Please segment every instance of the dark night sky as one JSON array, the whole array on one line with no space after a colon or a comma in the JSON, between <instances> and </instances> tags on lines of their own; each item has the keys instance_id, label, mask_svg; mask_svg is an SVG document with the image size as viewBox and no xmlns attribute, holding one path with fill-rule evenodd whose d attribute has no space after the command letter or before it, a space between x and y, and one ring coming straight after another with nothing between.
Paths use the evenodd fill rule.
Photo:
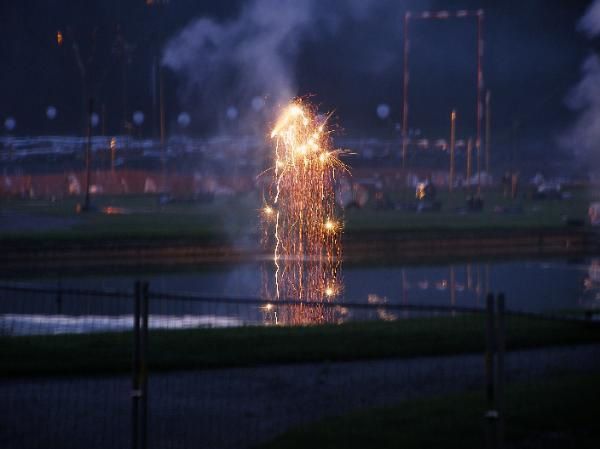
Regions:
<instances>
[{"instance_id":1,"label":"dark night sky","mask_svg":"<svg viewBox=\"0 0 600 449\"><path fill-rule=\"evenodd\" d=\"M89 73L93 73L96 99L108 110L107 132L117 132L123 115L122 57L113 49L118 28L133 48L127 82L129 111L140 109L151 115L152 105L150 84L151 63L157 47L196 17L208 16L220 21L230 20L238 14L244 2L233 0L206 1L174 0L162 11L146 7L143 0L64 1L31 1L5 0L0 5L0 53L3 63L0 87L0 120L13 115L17 121L16 134L75 133L81 130L82 86L73 51L67 42L59 49L55 42L56 30L64 31L66 39L77 39ZM531 155L554 143L556 135L575 118L565 107L564 99L570 87L578 81L581 62L594 46L575 27L590 1L548 0L501 1L483 0L429 1L431 9L485 9L485 74L487 87L492 90L494 134L498 141L506 140L517 122L517 140L528 145ZM402 90L402 9L393 13L377 7L368 21L349 21L341 32L313 36L301 42L294 70L299 95L312 94L322 108L335 111L340 126L350 135L393 135L393 123L400 121ZM459 124L459 133L472 133L467 117L474 116L474 64L475 28L452 22L421 22L414 25L412 37L411 125L434 137L444 133L449 110L455 106L465 121ZM181 82L175 74L166 72L167 113L171 119L187 106L179 94ZM374 52L380 42L382 48L394 48L398 52L382 70L374 68L389 55ZM377 103L391 104L390 120L382 123L374 113ZM193 123L193 133L208 134L213 125L209 120ZM60 113L53 123L45 118L45 109L52 103ZM97 44L94 60L89 60L93 29L97 29ZM408 0L404 3L417 11L424 2ZM150 133L150 119L145 132Z\"/></svg>"}]
</instances>

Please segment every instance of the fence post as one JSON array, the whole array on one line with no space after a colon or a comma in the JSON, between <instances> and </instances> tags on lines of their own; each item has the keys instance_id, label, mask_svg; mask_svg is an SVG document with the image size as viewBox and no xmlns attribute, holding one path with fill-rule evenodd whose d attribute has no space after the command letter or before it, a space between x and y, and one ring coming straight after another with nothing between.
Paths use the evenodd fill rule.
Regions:
<instances>
[{"instance_id":1,"label":"fence post","mask_svg":"<svg viewBox=\"0 0 600 449\"><path fill-rule=\"evenodd\" d=\"M147 428L148 388L147 384L148 378L147 362L148 350L149 300L148 289L148 282L143 282L141 296L142 301L141 306L141 322L140 351L141 355L140 360L140 382L141 402L140 431L140 449L147 449Z\"/></svg>"},{"instance_id":2,"label":"fence post","mask_svg":"<svg viewBox=\"0 0 600 449\"><path fill-rule=\"evenodd\" d=\"M141 299L141 284L136 280L134 288L134 303L133 326L133 343L132 378L132 384L131 397L132 401L131 432L131 445L132 449L139 449L139 406L140 392L139 377L140 359L140 321Z\"/></svg>"},{"instance_id":3,"label":"fence post","mask_svg":"<svg viewBox=\"0 0 600 449\"><path fill-rule=\"evenodd\" d=\"M57 288L55 300L56 300L57 312L62 315L62 283L60 279L58 283L58 288Z\"/></svg>"},{"instance_id":4,"label":"fence post","mask_svg":"<svg viewBox=\"0 0 600 449\"><path fill-rule=\"evenodd\" d=\"M504 428L504 368L505 344L506 331L505 326L505 297L503 293L500 293L497 298L496 334L497 352L496 377L496 390L495 394L496 404L496 409L498 414L497 431L497 447L503 448Z\"/></svg>"},{"instance_id":5,"label":"fence post","mask_svg":"<svg viewBox=\"0 0 600 449\"><path fill-rule=\"evenodd\" d=\"M484 415L485 419L486 448L491 449L496 447L496 429L497 411L495 410L494 379L494 358L495 344L494 340L495 320L495 316L494 297L492 293L488 293L486 300L486 334L485 367L486 389L486 410Z\"/></svg>"}]
</instances>

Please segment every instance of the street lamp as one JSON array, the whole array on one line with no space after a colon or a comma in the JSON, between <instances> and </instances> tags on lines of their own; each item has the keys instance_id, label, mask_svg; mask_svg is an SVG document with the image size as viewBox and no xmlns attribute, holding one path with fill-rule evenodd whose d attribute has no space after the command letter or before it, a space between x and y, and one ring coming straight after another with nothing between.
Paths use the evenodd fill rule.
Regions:
<instances>
[{"instance_id":1,"label":"street lamp","mask_svg":"<svg viewBox=\"0 0 600 449\"><path fill-rule=\"evenodd\" d=\"M155 42L154 72L158 74L158 92L159 114L158 120L159 124L161 156L162 174L161 191L166 191L166 152L165 143L166 127L164 97L164 82L162 65L159 63L160 43L163 37L163 20L158 19L158 29L157 38ZM154 10L159 12L158 14L163 12L162 8L166 7L170 2L170 0L146 0L146 5ZM156 118L156 81L153 81L153 122Z\"/></svg>"},{"instance_id":2,"label":"street lamp","mask_svg":"<svg viewBox=\"0 0 600 449\"><path fill-rule=\"evenodd\" d=\"M78 70L81 78L82 88L82 100L84 107L83 113L87 139L85 153L85 167L86 177L85 198L83 206L78 206L78 210L83 211L89 211L91 208L90 200L92 135L92 129L98 125L100 117L94 111L94 89L99 89L105 79L108 72L113 64L103 64L104 70L98 77L93 66L97 61L96 55L95 51L98 31L95 27L91 32L92 47L93 49L86 59L82 57L78 41L75 38L71 29L67 28L65 35L62 31L57 31L56 36L56 43L58 47L62 47L65 43L69 42L73 52ZM120 49L124 55L126 52L126 43L118 31L114 38L113 48Z\"/></svg>"},{"instance_id":3,"label":"street lamp","mask_svg":"<svg viewBox=\"0 0 600 449\"><path fill-rule=\"evenodd\" d=\"M454 177L455 165L455 138L456 116L456 110L452 110L451 115L451 119L450 142L450 159L449 182L449 191L453 190Z\"/></svg>"}]
</instances>

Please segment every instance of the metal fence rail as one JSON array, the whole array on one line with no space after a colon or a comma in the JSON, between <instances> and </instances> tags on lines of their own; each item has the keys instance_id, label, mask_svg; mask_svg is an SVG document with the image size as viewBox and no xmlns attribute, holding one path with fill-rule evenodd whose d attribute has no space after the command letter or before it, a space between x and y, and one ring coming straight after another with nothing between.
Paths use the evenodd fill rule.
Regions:
<instances>
[{"instance_id":1,"label":"metal fence rail","mask_svg":"<svg viewBox=\"0 0 600 449\"><path fill-rule=\"evenodd\" d=\"M234 448L257 446L291 428L324 418L366 408L393 405L405 400L465 391L479 391L487 395L486 415L491 446L502 441L502 411L511 405L502 403L504 382L535 382L539 377L560 372L588 373L600 371L600 347L593 345L504 352L504 338L516 329L510 319L531 318L596 326L584 319L505 311L502 299L496 307L493 296L488 297L487 309L435 305L337 302L330 303L283 301L271 302L253 298L219 298L152 291L147 283L136 283L130 291L55 288L14 284L0 284L0 355L5 362L30 367L26 374L0 376L0 446L4 448L70 447L103 448L185 448L189 447ZM298 341L298 324L378 322L417 323L423 334L438 335L441 340L447 331L471 329L473 337L481 340L482 352L426 356L312 360L309 354L293 363L245 363L190 369L158 369L152 365L157 358L176 357L202 359L214 333L206 331L207 340L186 341L190 333L167 332L211 327L276 326L277 334L257 333L251 344L278 346L277 338ZM126 369L102 374L107 355L125 359ZM28 360L26 351L22 343L44 348L42 359ZM252 334L236 333L223 336L232 349ZM91 366L82 372L75 358L86 356ZM337 348L354 343L332 339L326 341ZM340 338L352 337L351 331Z\"/></svg>"},{"instance_id":2,"label":"metal fence rail","mask_svg":"<svg viewBox=\"0 0 600 449\"><path fill-rule=\"evenodd\" d=\"M331 323L354 321L388 320L443 315L475 315L485 313L485 308L423 304L400 304L384 302L372 303L346 301L326 302L304 301L300 306L297 300L285 300L269 301L254 297L219 297L182 293L172 293L149 290L150 329L185 329L203 327L233 327L250 325L281 324L285 325ZM134 290L84 289L1 283L0 288L0 335L21 335L125 331L133 329L133 306ZM564 322L599 322L584 316L572 316L511 310L506 310L507 316ZM301 309L315 311L314 316L297 317L297 312Z\"/></svg>"}]
</instances>

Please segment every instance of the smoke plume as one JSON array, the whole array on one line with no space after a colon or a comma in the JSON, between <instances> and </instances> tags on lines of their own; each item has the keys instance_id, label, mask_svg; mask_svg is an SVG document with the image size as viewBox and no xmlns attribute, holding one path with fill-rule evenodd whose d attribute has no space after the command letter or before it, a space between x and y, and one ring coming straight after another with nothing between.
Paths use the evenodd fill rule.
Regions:
<instances>
[{"instance_id":1,"label":"smoke plume","mask_svg":"<svg viewBox=\"0 0 600 449\"><path fill-rule=\"evenodd\" d=\"M242 8L237 17L226 21L205 17L195 19L168 41L163 52L162 63L177 75L179 80L181 102L196 107L195 116L205 120L219 116L219 125L239 128L250 117L262 116L298 94L296 80L296 61L304 43L348 32L348 25L362 25L377 13L387 10L387 17L396 14L392 30L373 29L377 36L398 34L401 15L406 8L405 2L394 0L333 0L326 2L315 0L251 0ZM362 55L379 55L373 63L359 59L352 62L352 67L369 67L373 70L382 70L397 62L396 58L400 53L396 47L394 51L382 48L381 41L374 41L377 47L368 51L364 48L359 49Z\"/></svg>"},{"instance_id":2,"label":"smoke plume","mask_svg":"<svg viewBox=\"0 0 600 449\"><path fill-rule=\"evenodd\" d=\"M581 161L590 162L599 160L598 148L600 141L600 58L595 54L590 54L581 65L581 81L567 94L566 103L569 108L578 112L578 117L575 123L562 139L562 145L573 150L575 154ZM578 23L578 29L583 32L590 38L596 38L600 33L600 0L595 0Z\"/></svg>"},{"instance_id":3,"label":"smoke plume","mask_svg":"<svg viewBox=\"0 0 600 449\"><path fill-rule=\"evenodd\" d=\"M163 57L163 64L184 77L184 94L190 96L199 96L202 103L220 105L229 102L238 102L240 98L245 98L249 105L253 96L266 96L278 101L293 95L291 64L297 50L297 43L309 27L310 17L310 3L291 0L260 0L252 3L243 10L237 20L224 23L219 23L209 18L201 18L191 23L167 44Z\"/></svg>"}]
</instances>

